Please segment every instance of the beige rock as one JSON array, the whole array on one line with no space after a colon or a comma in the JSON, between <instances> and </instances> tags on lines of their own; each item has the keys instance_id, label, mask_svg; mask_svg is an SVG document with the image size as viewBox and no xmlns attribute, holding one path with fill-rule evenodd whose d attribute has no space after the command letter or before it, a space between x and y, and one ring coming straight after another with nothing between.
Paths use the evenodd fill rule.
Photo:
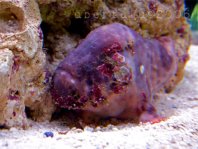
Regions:
<instances>
[{"instance_id":1,"label":"beige rock","mask_svg":"<svg viewBox=\"0 0 198 149\"><path fill-rule=\"evenodd\" d=\"M46 59L45 55L42 50L42 33L40 27L41 19L37 3L33 0L0 0L0 83L0 124L7 127L16 126L21 126L25 127L28 125L26 116L25 111L25 107L29 110L33 117L36 115L37 119L41 120L45 120L50 118L51 114L48 109L53 110L53 108L44 109L46 108L39 108L43 105L48 105L52 103L49 95L47 95L45 84L46 70L45 72ZM47 99L50 102L46 102Z\"/></svg>"}]
</instances>

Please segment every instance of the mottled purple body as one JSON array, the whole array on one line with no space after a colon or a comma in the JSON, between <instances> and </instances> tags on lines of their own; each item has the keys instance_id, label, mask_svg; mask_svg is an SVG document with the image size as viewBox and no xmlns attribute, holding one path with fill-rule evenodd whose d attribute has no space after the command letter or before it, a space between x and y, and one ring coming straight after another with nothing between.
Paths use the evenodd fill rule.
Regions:
<instances>
[{"instance_id":1,"label":"mottled purple body","mask_svg":"<svg viewBox=\"0 0 198 149\"><path fill-rule=\"evenodd\" d=\"M168 37L163 37L157 40L155 39L145 39L129 28L128 27L118 23L114 23L112 24L103 26L96 29L90 33L78 47L74 50L60 63L55 72L53 79L51 93L57 105L63 108L72 109L80 109L92 115L97 115L100 117L113 117L131 119L136 119L144 121L151 120L157 117L155 110L151 104L152 95L162 88L165 82L167 82L175 73L177 68L176 59L172 40Z\"/></svg>"}]
</instances>

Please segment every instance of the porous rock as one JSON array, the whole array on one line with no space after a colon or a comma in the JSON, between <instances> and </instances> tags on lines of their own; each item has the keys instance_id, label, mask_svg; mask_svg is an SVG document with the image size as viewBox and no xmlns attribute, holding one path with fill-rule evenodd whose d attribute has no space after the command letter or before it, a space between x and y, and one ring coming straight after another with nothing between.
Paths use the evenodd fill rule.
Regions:
<instances>
[{"instance_id":1,"label":"porous rock","mask_svg":"<svg viewBox=\"0 0 198 149\"><path fill-rule=\"evenodd\" d=\"M40 27L41 19L37 3L33 0L0 0L0 83L0 125L8 127L15 126L24 127L28 126L27 118L25 113L25 109L29 109L31 111L31 115L36 119L49 119L51 115L50 110L53 108L41 109L46 105L50 105L50 100L47 102L45 102L47 94L45 84L46 70L46 57L42 49L42 33ZM42 106L42 108L38 108L38 107Z\"/></svg>"}]
</instances>

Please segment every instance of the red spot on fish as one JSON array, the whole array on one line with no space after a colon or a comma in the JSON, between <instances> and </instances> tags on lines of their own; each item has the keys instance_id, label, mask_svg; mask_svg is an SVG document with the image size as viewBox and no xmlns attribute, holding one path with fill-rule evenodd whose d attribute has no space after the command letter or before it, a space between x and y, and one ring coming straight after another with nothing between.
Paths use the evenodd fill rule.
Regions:
<instances>
[{"instance_id":1,"label":"red spot on fish","mask_svg":"<svg viewBox=\"0 0 198 149\"><path fill-rule=\"evenodd\" d=\"M122 62L121 63L125 61L125 57L117 52L113 55L112 59L118 62Z\"/></svg>"},{"instance_id":2,"label":"red spot on fish","mask_svg":"<svg viewBox=\"0 0 198 149\"><path fill-rule=\"evenodd\" d=\"M116 42L112 44L111 47L107 48L104 49L105 54L110 55L116 52L118 52L122 51L122 48L120 44Z\"/></svg>"},{"instance_id":3,"label":"red spot on fish","mask_svg":"<svg viewBox=\"0 0 198 149\"><path fill-rule=\"evenodd\" d=\"M111 77L113 73L113 67L114 69L113 65L109 64L101 64L103 65L99 65L97 68L97 70L103 74L104 76Z\"/></svg>"}]
</instances>

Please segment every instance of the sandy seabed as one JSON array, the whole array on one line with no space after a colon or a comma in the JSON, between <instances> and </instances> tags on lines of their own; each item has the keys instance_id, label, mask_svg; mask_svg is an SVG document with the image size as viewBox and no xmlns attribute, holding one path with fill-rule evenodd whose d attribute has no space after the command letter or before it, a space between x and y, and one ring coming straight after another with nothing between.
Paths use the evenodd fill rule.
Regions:
<instances>
[{"instance_id":1,"label":"sandy seabed","mask_svg":"<svg viewBox=\"0 0 198 149\"><path fill-rule=\"evenodd\" d=\"M130 123L124 124L120 124L116 126L109 124L107 127L99 126L95 128L87 126L82 130L75 127L71 129L61 121L58 121L38 123L32 121L30 122L32 126L26 130L20 130L16 128L12 128L9 130L0 130L0 149L70 149L74 148L97 149L101 149L105 148L110 149L133 149L137 148L144 149L177 149L183 148L198 149L198 46L191 46L190 53L191 58L187 65L184 79L178 86L173 93L167 95L163 94L158 94L155 103L159 114L169 118L165 121L154 124L136 124ZM50 130L54 135L54 137L45 137L43 133Z\"/></svg>"}]
</instances>

